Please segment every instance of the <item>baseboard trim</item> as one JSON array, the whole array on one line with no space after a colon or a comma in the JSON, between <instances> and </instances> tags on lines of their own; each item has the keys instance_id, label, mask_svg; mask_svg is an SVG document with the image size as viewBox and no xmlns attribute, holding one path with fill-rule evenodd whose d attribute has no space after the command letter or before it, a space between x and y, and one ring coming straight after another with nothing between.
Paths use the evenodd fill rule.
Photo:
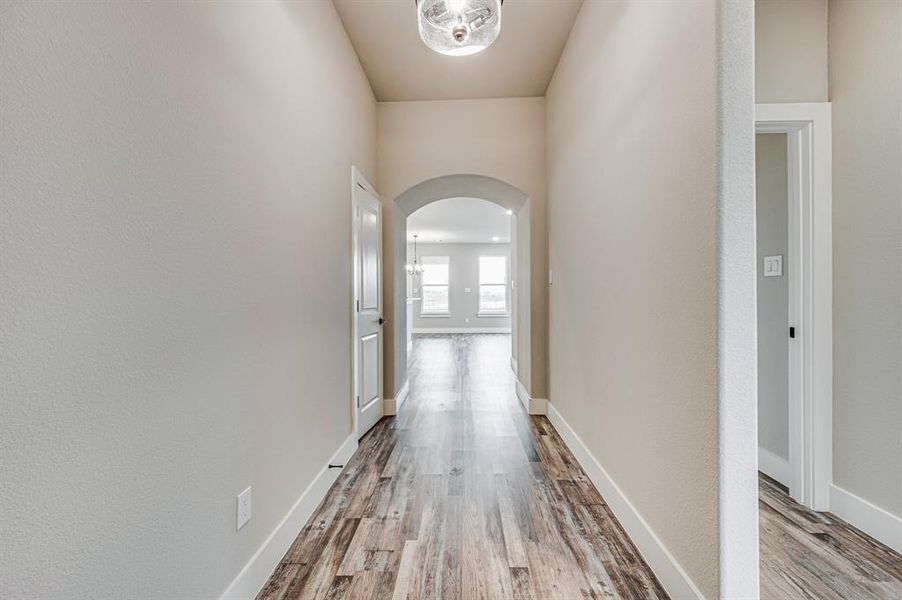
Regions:
<instances>
[{"instance_id":1,"label":"baseboard trim","mask_svg":"<svg viewBox=\"0 0 902 600\"><path fill-rule=\"evenodd\" d=\"M387 416L392 416L396 415L406 400L409 393L409 380L406 380L398 393L396 398L390 399L384 399L383 404L383 414Z\"/></svg>"},{"instance_id":2,"label":"baseboard trim","mask_svg":"<svg viewBox=\"0 0 902 600\"><path fill-rule=\"evenodd\" d=\"M830 496L830 511L856 528L896 551L902 553L902 518L896 516L858 496L846 490L835 485L831 485Z\"/></svg>"},{"instance_id":3,"label":"baseboard trim","mask_svg":"<svg viewBox=\"0 0 902 600\"><path fill-rule=\"evenodd\" d=\"M328 464L346 464L357 449L357 438L352 434L343 443L304 491L282 520L258 549L221 596L219 600L249 600L254 598L263 587L308 520L312 515L340 473L341 469L329 469Z\"/></svg>"},{"instance_id":4,"label":"baseboard trim","mask_svg":"<svg viewBox=\"0 0 902 600\"><path fill-rule=\"evenodd\" d=\"M580 465L604 498L626 532L668 593L672 598L704 600L703 596L697 587L643 518L579 437L550 401L547 406L549 420L555 428Z\"/></svg>"},{"instance_id":5,"label":"baseboard trim","mask_svg":"<svg viewBox=\"0 0 902 600\"><path fill-rule=\"evenodd\" d=\"M758 451L758 468L761 472L784 485L790 488L791 470L789 461L759 446Z\"/></svg>"},{"instance_id":6,"label":"baseboard trim","mask_svg":"<svg viewBox=\"0 0 902 600\"><path fill-rule=\"evenodd\" d=\"M473 334L484 333L507 334L511 334L511 327L503 328L504 327L493 328L487 328L416 328L412 329L412 334Z\"/></svg>"},{"instance_id":7,"label":"baseboard trim","mask_svg":"<svg viewBox=\"0 0 902 600\"><path fill-rule=\"evenodd\" d=\"M527 413L531 415L546 415L546 410L547 400L545 399L531 397L523 384L518 380L516 380L516 393Z\"/></svg>"}]
</instances>

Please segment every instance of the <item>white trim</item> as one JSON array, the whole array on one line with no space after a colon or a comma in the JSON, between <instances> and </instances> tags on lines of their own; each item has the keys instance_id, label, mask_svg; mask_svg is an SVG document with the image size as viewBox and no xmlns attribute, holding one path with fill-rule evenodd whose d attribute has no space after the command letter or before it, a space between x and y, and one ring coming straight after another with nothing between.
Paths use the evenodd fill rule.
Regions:
<instances>
[{"instance_id":1,"label":"white trim","mask_svg":"<svg viewBox=\"0 0 902 600\"><path fill-rule=\"evenodd\" d=\"M518 365L517 361L513 355L511 355L510 360L510 365L513 372L516 376L518 369Z\"/></svg>"},{"instance_id":2,"label":"white trim","mask_svg":"<svg viewBox=\"0 0 902 600\"><path fill-rule=\"evenodd\" d=\"M633 505L580 438L556 409L553 404L548 402L548 418L578 462L603 497L626 532L670 596L684 600L691 598L703 599L701 592Z\"/></svg>"},{"instance_id":3,"label":"white trim","mask_svg":"<svg viewBox=\"0 0 902 600\"><path fill-rule=\"evenodd\" d=\"M836 485L831 485L831 504L830 511L860 530L896 551L902 553L902 519Z\"/></svg>"},{"instance_id":4,"label":"white trim","mask_svg":"<svg viewBox=\"0 0 902 600\"><path fill-rule=\"evenodd\" d=\"M469 334L486 333L511 334L511 327L488 328L484 327L480 328L476 327L472 328L446 327L448 328L412 328L412 334Z\"/></svg>"},{"instance_id":5,"label":"white trim","mask_svg":"<svg viewBox=\"0 0 902 600\"><path fill-rule=\"evenodd\" d=\"M404 383L396 398L390 399L385 399L383 403L383 414L387 416L392 416L396 415L406 400L409 394L409 379L404 381Z\"/></svg>"},{"instance_id":6,"label":"white trim","mask_svg":"<svg viewBox=\"0 0 902 600\"><path fill-rule=\"evenodd\" d=\"M832 476L832 388L833 384L832 245L832 198L831 103L756 104L756 133L783 133L787 135L789 193L789 325L796 327L796 339L789 339L789 432L790 496L805 506L818 511L829 510Z\"/></svg>"},{"instance_id":7,"label":"white trim","mask_svg":"<svg viewBox=\"0 0 902 600\"><path fill-rule=\"evenodd\" d=\"M516 393L524 408L529 415L546 415L548 401L545 399L531 397L523 384L517 378L516 383Z\"/></svg>"},{"instance_id":8,"label":"white trim","mask_svg":"<svg viewBox=\"0 0 902 600\"><path fill-rule=\"evenodd\" d=\"M451 318L451 312L420 312L418 316L421 318ZM447 287L449 291L449 299L448 303L450 308L450 286L433 285L432 287Z\"/></svg>"},{"instance_id":9,"label":"white trim","mask_svg":"<svg viewBox=\"0 0 902 600\"><path fill-rule=\"evenodd\" d=\"M343 469L329 469L328 464L347 464L357 448L357 440L353 432L344 441L329 461L323 467L303 492L288 512L266 539L220 597L221 600L244 599L253 599L263 587L281 560L340 474Z\"/></svg>"},{"instance_id":10,"label":"white trim","mask_svg":"<svg viewBox=\"0 0 902 600\"><path fill-rule=\"evenodd\" d=\"M759 446L758 449L758 470L771 478L788 487L791 476L791 470L789 460L779 456L772 452Z\"/></svg>"}]
</instances>

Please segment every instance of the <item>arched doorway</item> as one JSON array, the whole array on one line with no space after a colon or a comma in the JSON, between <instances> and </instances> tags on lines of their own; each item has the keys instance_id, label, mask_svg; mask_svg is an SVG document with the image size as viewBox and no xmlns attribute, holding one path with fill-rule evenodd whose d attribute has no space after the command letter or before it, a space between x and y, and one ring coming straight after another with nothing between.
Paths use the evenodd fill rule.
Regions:
<instances>
[{"instance_id":1,"label":"arched doorway","mask_svg":"<svg viewBox=\"0 0 902 600\"><path fill-rule=\"evenodd\" d=\"M513 286L512 311L512 366L517 376L517 391L527 410L533 414L544 414L544 401L531 398L534 350L532 346L531 267L530 198L525 192L501 180L482 175L452 174L429 179L414 185L394 199L390 226L391 247L384 250L386 262L391 264L389 281L384 282L389 293L385 304L392 309L386 340L386 375L387 389L396 398L404 396L407 377L407 324L406 320L407 284L405 272L407 219L413 212L431 203L444 199L460 197L478 198L492 202L512 212L511 243Z\"/></svg>"}]
</instances>

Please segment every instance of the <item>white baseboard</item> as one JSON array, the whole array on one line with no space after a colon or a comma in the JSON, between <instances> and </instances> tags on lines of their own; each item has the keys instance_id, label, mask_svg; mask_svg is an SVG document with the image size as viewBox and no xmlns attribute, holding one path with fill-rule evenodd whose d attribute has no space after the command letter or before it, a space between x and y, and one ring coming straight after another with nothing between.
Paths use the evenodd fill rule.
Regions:
<instances>
[{"instance_id":1,"label":"white baseboard","mask_svg":"<svg viewBox=\"0 0 902 600\"><path fill-rule=\"evenodd\" d=\"M898 552L902 553L902 519L836 485L831 485L830 502L830 512L839 517L858 529Z\"/></svg>"},{"instance_id":2,"label":"white baseboard","mask_svg":"<svg viewBox=\"0 0 902 600\"><path fill-rule=\"evenodd\" d=\"M282 520L267 538L221 596L219 600L249 600L254 598L266 583L268 579L340 474L341 469L329 469L328 464L346 464L357 448L357 438L352 434L342 444L333 456L308 486Z\"/></svg>"},{"instance_id":3,"label":"white baseboard","mask_svg":"<svg viewBox=\"0 0 902 600\"><path fill-rule=\"evenodd\" d=\"M784 485L790 488L791 470L789 461L759 446L758 451L758 470L775 480Z\"/></svg>"},{"instance_id":4,"label":"white baseboard","mask_svg":"<svg viewBox=\"0 0 902 600\"><path fill-rule=\"evenodd\" d=\"M487 328L488 327L460 328L455 328L450 327L446 328L416 328L412 329L412 334L471 334L484 333L507 334L511 334L511 328L507 327Z\"/></svg>"},{"instance_id":5,"label":"white baseboard","mask_svg":"<svg viewBox=\"0 0 902 600\"><path fill-rule=\"evenodd\" d=\"M647 523L575 432L555 408L552 403L548 403L548 416L550 421L605 500L641 554L670 596L683 600L704 598L698 588L671 554Z\"/></svg>"},{"instance_id":6,"label":"white baseboard","mask_svg":"<svg viewBox=\"0 0 902 600\"><path fill-rule=\"evenodd\" d=\"M390 399L384 399L383 404L383 414L387 416L393 416L398 414L398 411L407 399L409 392L409 380L406 380L401 389L398 393L396 398Z\"/></svg>"},{"instance_id":7,"label":"white baseboard","mask_svg":"<svg viewBox=\"0 0 902 600\"><path fill-rule=\"evenodd\" d=\"M516 392L527 413L531 415L546 415L546 410L547 400L545 399L531 397L523 384L518 380L516 380Z\"/></svg>"}]
</instances>

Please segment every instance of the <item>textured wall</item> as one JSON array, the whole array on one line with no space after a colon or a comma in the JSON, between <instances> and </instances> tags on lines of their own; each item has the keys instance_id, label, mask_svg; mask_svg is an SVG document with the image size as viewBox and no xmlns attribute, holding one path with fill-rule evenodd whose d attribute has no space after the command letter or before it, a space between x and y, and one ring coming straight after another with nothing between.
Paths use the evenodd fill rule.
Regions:
<instances>
[{"instance_id":1,"label":"textured wall","mask_svg":"<svg viewBox=\"0 0 902 600\"><path fill-rule=\"evenodd\" d=\"M834 299L834 482L839 486L902 518L902 169L902 3L894 0L865 2L836 0L830 2L830 87L833 115Z\"/></svg>"},{"instance_id":2,"label":"textured wall","mask_svg":"<svg viewBox=\"0 0 902 600\"><path fill-rule=\"evenodd\" d=\"M789 458L788 425L788 340L789 310L788 283L794 265L788 264L788 220L787 139L786 134L757 134L756 139L756 224L757 246L758 370L758 445L785 460ZM764 277L764 256L783 255L783 277Z\"/></svg>"},{"instance_id":3,"label":"textured wall","mask_svg":"<svg viewBox=\"0 0 902 600\"><path fill-rule=\"evenodd\" d=\"M704 595L718 596L718 319L716 10L713 2L586 2L582 8L547 95L547 155L549 211L549 260L555 276L550 291L550 399Z\"/></svg>"},{"instance_id":4,"label":"textured wall","mask_svg":"<svg viewBox=\"0 0 902 600\"><path fill-rule=\"evenodd\" d=\"M350 433L350 165L355 162L373 179L375 156L375 101L331 2L120 3L0 2L0 227L0 424L0 541L0 595L8 598L217 598ZM253 484L253 520L235 532L236 493Z\"/></svg>"},{"instance_id":5,"label":"textured wall","mask_svg":"<svg viewBox=\"0 0 902 600\"><path fill-rule=\"evenodd\" d=\"M822 102L827 100L828 90L827 52L828 24L828 0L755 0L755 73L756 101L762 103L793 102Z\"/></svg>"}]
</instances>

